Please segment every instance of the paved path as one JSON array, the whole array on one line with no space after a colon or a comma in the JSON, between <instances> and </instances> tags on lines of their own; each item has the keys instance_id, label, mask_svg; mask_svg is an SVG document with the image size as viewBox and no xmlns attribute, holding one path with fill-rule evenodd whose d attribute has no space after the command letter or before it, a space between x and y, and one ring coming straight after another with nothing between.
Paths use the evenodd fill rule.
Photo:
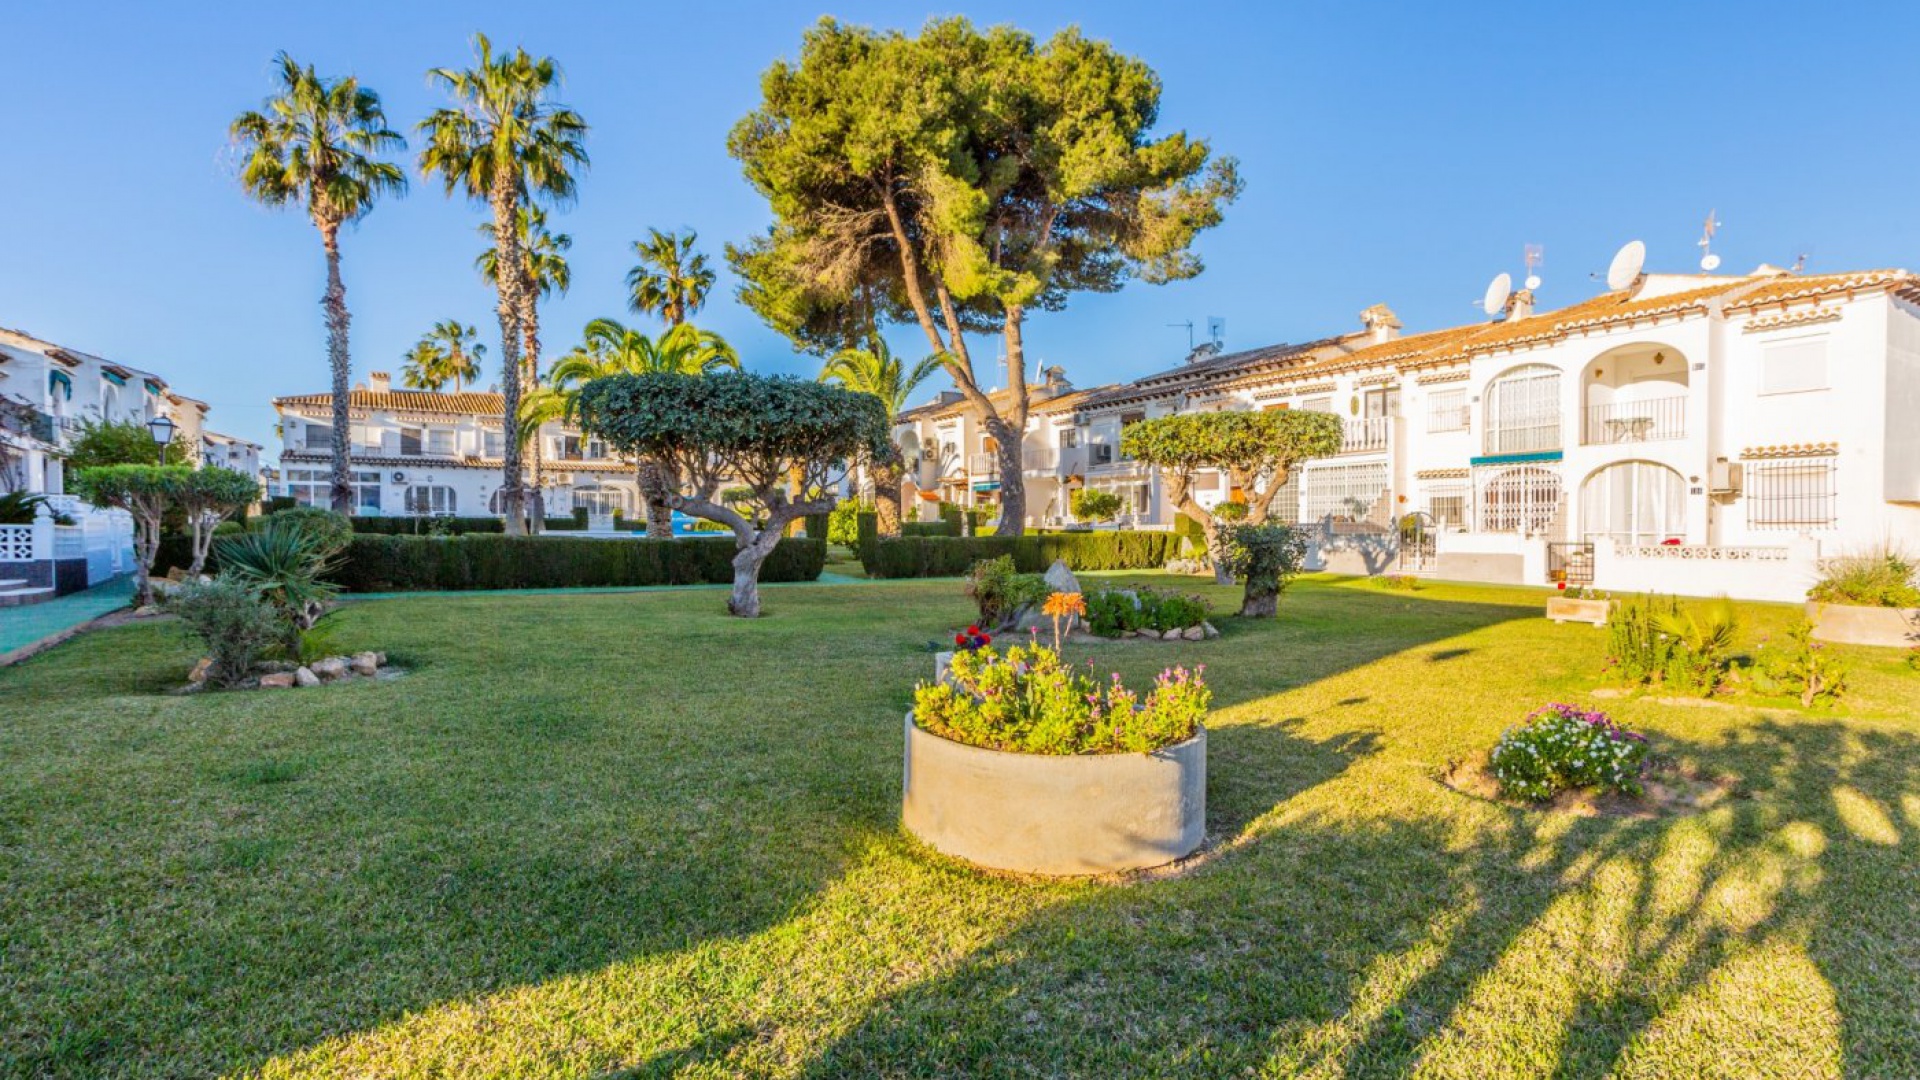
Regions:
<instances>
[{"instance_id":1,"label":"paved path","mask_svg":"<svg viewBox=\"0 0 1920 1080\"><path fill-rule=\"evenodd\" d=\"M14 652L65 635L95 618L128 606L133 596L134 587L132 575L126 575L82 591L37 604L0 609L0 663L12 662Z\"/></svg>"}]
</instances>

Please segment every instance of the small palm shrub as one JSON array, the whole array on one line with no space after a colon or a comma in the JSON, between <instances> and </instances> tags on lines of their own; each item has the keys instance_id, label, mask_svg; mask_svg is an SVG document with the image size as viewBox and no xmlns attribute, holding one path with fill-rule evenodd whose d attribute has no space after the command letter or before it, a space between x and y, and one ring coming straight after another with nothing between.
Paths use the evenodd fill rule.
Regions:
<instances>
[{"instance_id":1,"label":"small palm shrub","mask_svg":"<svg viewBox=\"0 0 1920 1080\"><path fill-rule=\"evenodd\" d=\"M224 576L207 583L188 584L172 591L162 605L177 617L189 633L203 643L210 661L207 673L208 680L217 686L230 687L247 680L262 656L287 640L288 626L284 613L236 578Z\"/></svg>"},{"instance_id":2,"label":"small palm shrub","mask_svg":"<svg viewBox=\"0 0 1920 1080\"><path fill-rule=\"evenodd\" d=\"M1654 630L1674 641L1675 647L1669 657L1664 677L1667 684L1702 697L1710 697L1723 686L1732 665L1732 651L1738 628L1738 618L1731 604L1723 600L1703 610L1695 609L1659 614L1654 621Z\"/></svg>"},{"instance_id":3,"label":"small palm shrub","mask_svg":"<svg viewBox=\"0 0 1920 1080\"><path fill-rule=\"evenodd\" d=\"M1846 692L1850 669L1847 663L1823 644L1813 638L1813 625L1801 617L1787 627L1788 645L1769 649L1763 641L1750 674L1753 689L1764 694L1789 694L1798 696L1804 708L1837 704Z\"/></svg>"},{"instance_id":4,"label":"small palm shrub","mask_svg":"<svg viewBox=\"0 0 1920 1080\"><path fill-rule=\"evenodd\" d=\"M1899 547L1885 546L1828 560L1822 563L1822 578L1809 590L1808 598L1816 602L1875 607L1907 608L1920 607L1920 562Z\"/></svg>"},{"instance_id":5,"label":"small palm shrub","mask_svg":"<svg viewBox=\"0 0 1920 1080\"><path fill-rule=\"evenodd\" d=\"M975 601L981 622L990 625L998 624L1023 606L1044 602L1050 591L1042 575L1018 573L1012 556L1003 556L975 561L969 571L966 592Z\"/></svg>"},{"instance_id":6,"label":"small palm shrub","mask_svg":"<svg viewBox=\"0 0 1920 1080\"><path fill-rule=\"evenodd\" d=\"M1640 795L1648 748L1645 737L1620 727L1602 712L1585 710L1571 704L1553 703L1533 711L1521 725L1505 730L1490 756L1490 771L1506 796L1533 801L1546 801L1565 789L1590 788Z\"/></svg>"},{"instance_id":7,"label":"small palm shrub","mask_svg":"<svg viewBox=\"0 0 1920 1080\"><path fill-rule=\"evenodd\" d=\"M333 537L324 526L316 528L301 519L287 520L292 510L275 516L259 529L217 540L215 550L224 576L233 579L279 610L286 620L285 644L290 655L298 655L301 636L312 627L339 590L321 578L334 564L339 551L330 547Z\"/></svg>"},{"instance_id":8,"label":"small palm shrub","mask_svg":"<svg viewBox=\"0 0 1920 1080\"><path fill-rule=\"evenodd\" d=\"M1206 717L1211 697L1201 669L1168 668L1144 698L1123 684L1116 673L1104 687L1094 677L1065 663L1056 651L1035 645L1010 647L1003 655L991 647L956 653L945 681L920 685L915 692L915 723L930 733L967 745L1020 753L1058 755L1151 752L1192 738Z\"/></svg>"},{"instance_id":9,"label":"small palm shrub","mask_svg":"<svg viewBox=\"0 0 1920 1080\"><path fill-rule=\"evenodd\" d=\"M40 506L48 502L46 496L37 493L17 492L0 493L0 524L25 525L33 524ZM54 523L60 525L73 525L73 519L64 513L54 512Z\"/></svg>"}]
</instances>

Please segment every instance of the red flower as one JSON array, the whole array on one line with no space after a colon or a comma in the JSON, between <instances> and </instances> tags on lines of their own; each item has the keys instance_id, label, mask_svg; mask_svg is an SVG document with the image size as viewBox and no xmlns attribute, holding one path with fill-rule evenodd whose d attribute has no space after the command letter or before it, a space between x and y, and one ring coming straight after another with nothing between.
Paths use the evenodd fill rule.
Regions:
<instances>
[{"instance_id":1,"label":"red flower","mask_svg":"<svg viewBox=\"0 0 1920 1080\"><path fill-rule=\"evenodd\" d=\"M1562 591L1566 590L1567 584L1564 580L1557 582L1557 588Z\"/></svg>"},{"instance_id":2,"label":"red flower","mask_svg":"<svg viewBox=\"0 0 1920 1080\"><path fill-rule=\"evenodd\" d=\"M970 625L966 632L971 635L978 635L981 633L980 628L976 625Z\"/></svg>"},{"instance_id":3,"label":"red flower","mask_svg":"<svg viewBox=\"0 0 1920 1080\"><path fill-rule=\"evenodd\" d=\"M958 645L963 647L968 644L968 637L964 634L956 634L954 641Z\"/></svg>"}]
</instances>

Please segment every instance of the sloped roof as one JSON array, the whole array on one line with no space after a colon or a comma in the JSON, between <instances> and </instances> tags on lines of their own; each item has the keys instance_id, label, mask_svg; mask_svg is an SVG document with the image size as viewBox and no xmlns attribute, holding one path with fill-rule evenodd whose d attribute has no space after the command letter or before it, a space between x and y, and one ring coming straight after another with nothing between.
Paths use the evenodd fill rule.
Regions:
<instances>
[{"instance_id":1,"label":"sloped roof","mask_svg":"<svg viewBox=\"0 0 1920 1080\"><path fill-rule=\"evenodd\" d=\"M400 390L378 391L356 389L349 392L349 407L374 411L401 411L435 413L453 416L476 415L499 416L504 410L504 397L499 393L476 392L449 393L417 390ZM327 393L275 397L273 404L277 407L322 407L331 405L332 395Z\"/></svg>"}]
</instances>

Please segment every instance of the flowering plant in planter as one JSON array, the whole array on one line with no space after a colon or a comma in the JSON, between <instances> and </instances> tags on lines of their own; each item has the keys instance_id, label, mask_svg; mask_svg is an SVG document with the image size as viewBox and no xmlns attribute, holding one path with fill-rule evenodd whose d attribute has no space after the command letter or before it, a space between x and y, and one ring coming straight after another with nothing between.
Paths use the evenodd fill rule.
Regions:
<instances>
[{"instance_id":1,"label":"flowering plant in planter","mask_svg":"<svg viewBox=\"0 0 1920 1080\"><path fill-rule=\"evenodd\" d=\"M1037 644L1011 647L1003 655L987 647L956 654L946 680L917 687L914 720L924 730L958 743L1010 752L1051 755L1145 753L1183 742L1196 734L1207 713L1211 697L1202 669L1173 667L1163 671L1145 697L1125 686L1117 673L1105 684L1065 663L1058 652Z\"/></svg>"},{"instance_id":2,"label":"flowering plant in planter","mask_svg":"<svg viewBox=\"0 0 1920 1080\"><path fill-rule=\"evenodd\" d=\"M954 642L957 651L964 653L976 651L991 645L992 637L976 625L970 625L963 631L955 635Z\"/></svg>"},{"instance_id":3,"label":"flowering plant in planter","mask_svg":"<svg viewBox=\"0 0 1920 1080\"><path fill-rule=\"evenodd\" d=\"M1620 727L1603 712L1582 709L1573 704L1553 703L1531 712L1523 723L1504 732L1491 753L1489 767L1504 794L1533 801L1545 801L1567 788L1593 787L1635 795L1643 793L1642 779L1649 747L1644 736Z\"/></svg>"}]
</instances>

